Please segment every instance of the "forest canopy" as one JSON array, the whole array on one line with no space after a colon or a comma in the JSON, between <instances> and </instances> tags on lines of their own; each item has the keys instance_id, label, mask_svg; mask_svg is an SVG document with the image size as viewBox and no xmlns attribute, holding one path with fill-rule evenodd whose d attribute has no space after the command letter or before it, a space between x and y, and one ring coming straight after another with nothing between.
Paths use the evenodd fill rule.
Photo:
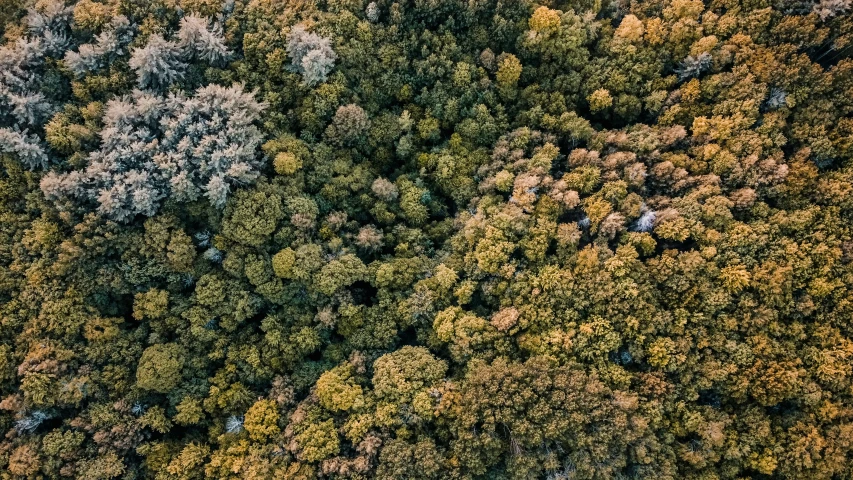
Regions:
<instances>
[{"instance_id":1,"label":"forest canopy","mask_svg":"<svg viewBox=\"0 0 853 480\"><path fill-rule=\"evenodd\" d=\"M0 431L0 479L571 479L853 479L853 6L849 0L67 0L0 0Z\"/></svg>"}]
</instances>

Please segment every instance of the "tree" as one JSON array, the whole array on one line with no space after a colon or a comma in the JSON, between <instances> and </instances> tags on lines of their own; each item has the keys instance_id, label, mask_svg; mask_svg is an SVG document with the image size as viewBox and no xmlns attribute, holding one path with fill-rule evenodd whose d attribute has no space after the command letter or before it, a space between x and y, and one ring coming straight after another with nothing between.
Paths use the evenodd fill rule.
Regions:
<instances>
[{"instance_id":1,"label":"tree","mask_svg":"<svg viewBox=\"0 0 853 480\"><path fill-rule=\"evenodd\" d=\"M277 424L279 419L278 407L270 400L258 400L246 413L245 419L243 424L253 440L259 441L263 441L278 434L280 429Z\"/></svg>"},{"instance_id":2,"label":"tree","mask_svg":"<svg viewBox=\"0 0 853 480\"><path fill-rule=\"evenodd\" d=\"M186 352L180 345L173 343L151 345L144 351L139 361L136 374L138 386L143 389L164 393L168 393L177 386L181 380L185 361Z\"/></svg>"},{"instance_id":3,"label":"tree","mask_svg":"<svg viewBox=\"0 0 853 480\"><path fill-rule=\"evenodd\" d=\"M39 141L37 137L31 136L5 128L0 128L0 152L13 154L19 158L21 162L31 169L38 167L42 168L46 168L50 160L43 148L39 145Z\"/></svg>"},{"instance_id":4,"label":"tree","mask_svg":"<svg viewBox=\"0 0 853 480\"><path fill-rule=\"evenodd\" d=\"M332 120L332 124L326 129L326 136L336 143L347 145L353 144L363 135L370 126L370 122L364 110L360 106L353 104L339 107Z\"/></svg>"},{"instance_id":5,"label":"tree","mask_svg":"<svg viewBox=\"0 0 853 480\"><path fill-rule=\"evenodd\" d=\"M160 35L154 34L148 40L145 46L132 51L128 64L136 73L138 80L138 85L142 88L162 89L183 78L187 66L181 57L182 53L178 45L167 41Z\"/></svg>"},{"instance_id":6,"label":"tree","mask_svg":"<svg viewBox=\"0 0 853 480\"><path fill-rule=\"evenodd\" d=\"M95 42L90 44L82 44L78 47L78 51L69 50L65 52L64 62L75 75L82 76L88 73L106 67L109 63L126 54L127 47L133 39L133 30L127 17L119 14L110 20L109 27L95 37ZM147 46L148 51L136 53L137 57L132 63L136 64L144 60L149 60L144 56L156 53ZM78 12L80 3L75 10L75 23L80 24ZM140 64L134 69L147 71L149 66ZM102 5L92 3L90 5Z\"/></svg>"},{"instance_id":7,"label":"tree","mask_svg":"<svg viewBox=\"0 0 853 480\"><path fill-rule=\"evenodd\" d=\"M331 49L331 40L312 32L308 32L304 25L295 25L287 36L287 52L291 59L291 67L303 77L303 82L310 87L321 82L325 82L337 59L337 54Z\"/></svg>"},{"instance_id":8,"label":"tree","mask_svg":"<svg viewBox=\"0 0 853 480\"><path fill-rule=\"evenodd\" d=\"M139 87L159 90L163 89L184 78L185 72L190 62L203 61L216 65L223 63L230 57L230 53L225 45L224 40L214 27L212 32L208 27L209 21L195 14L191 14L181 19L180 28L177 33L177 41L167 41L158 34L151 35L144 47L133 49L128 64L136 73Z\"/></svg>"},{"instance_id":9,"label":"tree","mask_svg":"<svg viewBox=\"0 0 853 480\"><path fill-rule=\"evenodd\" d=\"M268 196L262 192L238 191L233 202L228 207L224 213L225 217L222 229L225 236L238 243L256 246L262 244L275 231L278 221L282 219L284 215L281 206L281 198L274 194Z\"/></svg>"}]
</instances>

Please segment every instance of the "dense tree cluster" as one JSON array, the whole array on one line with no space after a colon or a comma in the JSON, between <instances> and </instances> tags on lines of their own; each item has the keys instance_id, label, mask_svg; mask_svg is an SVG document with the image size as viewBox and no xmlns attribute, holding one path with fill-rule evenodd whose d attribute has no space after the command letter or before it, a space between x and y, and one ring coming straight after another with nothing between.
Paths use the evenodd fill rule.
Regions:
<instances>
[{"instance_id":1,"label":"dense tree cluster","mask_svg":"<svg viewBox=\"0 0 853 480\"><path fill-rule=\"evenodd\" d=\"M126 0L0 0L0 430L0 477L106 479L367 479L840 479L853 477L853 45L853 5L847 0L430 1Z\"/></svg>"}]
</instances>

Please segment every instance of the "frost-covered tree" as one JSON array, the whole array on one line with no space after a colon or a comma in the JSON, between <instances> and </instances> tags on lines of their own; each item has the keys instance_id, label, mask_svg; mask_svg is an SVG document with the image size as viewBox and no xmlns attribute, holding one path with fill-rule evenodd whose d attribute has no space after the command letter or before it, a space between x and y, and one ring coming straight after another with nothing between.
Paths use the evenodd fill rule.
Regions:
<instances>
[{"instance_id":1,"label":"frost-covered tree","mask_svg":"<svg viewBox=\"0 0 853 480\"><path fill-rule=\"evenodd\" d=\"M769 110L777 110L785 106L785 102L788 96L781 88L774 87L770 89L770 93L764 103L763 107Z\"/></svg>"},{"instance_id":2,"label":"frost-covered tree","mask_svg":"<svg viewBox=\"0 0 853 480\"><path fill-rule=\"evenodd\" d=\"M87 168L64 174L50 173L42 179L41 188L47 197L54 200L71 200L95 205L100 214L119 221L129 220L138 214L152 216L159 208L162 200L167 197L179 202L193 201L205 195L213 206L220 208L224 205L232 186L248 183L256 179L261 164L255 153L262 138L260 131L253 124L264 107L238 85L227 88L215 84L198 89L196 96L172 95L164 97L136 91L130 96L110 101L103 116L104 128L101 133L101 148L89 155Z\"/></svg>"},{"instance_id":3,"label":"frost-covered tree","mask_svg":"<svg viewBox=\"0 0 853 480\"><path fill-rule=\"evenodd\" d=\"M15 426L16 430L21 433L31 433L47 420L51 418L50 414L41 410L37 410L15 422Z\"/></svg>"},{"instance_id":4,"label":"frost-covered tree","mask_svg":"<svg viewBox=\"0 0 853 480\"><path fill-rule=\"evenodd\" d=\"M42 92L44 82L43 67L47 58L62 56L69 42L70 9L65 7L62 2L40 2L37 8L30 9L25 21L29 35L20 38L12 44L0 47L0 126L9 126L14 125L22 129L42 125L55 110Z\"/></svg>"},{"instance_id":5,"label":"frost-covered tree","mask_svg":"<svg viewBox=\"0 0 853 480\"><path fill-rule=\"evenodd\" d=\"M44 44L39 38L33 39L19 39L14 45L0 47L0 122L7 124L15 124L21 126L31 126L43 121L48 118L53 109L51 105L47 103L43 94L38 91L38 68L43 64L45 55Z\"/></svg>"},{"instance_id":6,"label":"frost-covered tree","mask_svg":"<svg viewBox=\"0 0 853 480\"><path fill-rule=\"evenodd\" d=\"M212 64L221 64L227 60L230 55L218 27L208 28L210 22L205 18L194 15L183 17L176 41L168 41L156 34L151 36L144 47L134 49L128 65L136 72L139 86L143 88L163 89L182 78L190 62L198 60L206 61Z\"/></svg>"},{"instance_id":7,"label":"frost-covered tree","mask_svg":"<svg viewBox=\"0 0 853 480\"><path fill-rule=\"evenodd\" d=\"M213 263L220 263L223 257L222 252L218 249L214 247L209 247L203 254L203 258Z\"/></svg>"},{"instance_id":8,"label":"frost-covered tree","mask_svg":"<svg viewBox=\"0 0 853 480\"><path fill-rule=\"evenodd\" d=\"M177 44L165 40L161 35L153 34L144 47L134 49L129 60L129 65L136 73L139 86L143 88L160 88L165 87L183 78L187 66L182 57L182 51Z\"/></svg>"},{"instance_id":9,"label":"frost-covered tree","mask_svg":"<svg viewBox=\"0 0 853 480\"><path fill-rule=\"evenodd\" d=\"M303 76L304 83L311 86L324 81L334 66L337 56L331 47L331 40L320 36L312 32L308 32L303 25L295 25L287 38L287 51L292 61L292 68Z\"/></svg>"},{"instance_id":10,"label":"frost-covered tree","mask_svg":"<svg viewBox=\"0 0 853 480\"><path fill-rule=\"evenodd\" d=\"M211 22L204 18L197 15L189 15L181 19L181 25L177 34L178 44L184 51L184 55L190 60L201 60L216 65L221 65L231 56L222 36L221 29L218 25L209 26Z\"/></svg>"},{"instance_id":11,"label":"frost-covered tree","mask_svg":"<svg viewBox=\"0 0 853 480\"><path fill-rule=\"evenodd\" d=\"M689 78L699 77L701 74L710 69L712 61L712 55L706 52L695 57L691 55L685 58L677 70L679 81L685 80Z\"/></svg>"},{"instance_id":12,"label":"frost-covered tree","mask_svg":"<svg viewBox=\"0 0 853 480\"><path fill-rule=\"evenodd\" d=\"M69 43L68 30L73 9L65 6L64 2L57 0L51 0L43 2L38 2L37 6L28 11L25 21L31 34L40 39L46 52L51 55L63 53Z\"/></svg>"},{"instance_id":13,"label":"frost-covered tree","mask_svg":"<svg viewBox=\"0 0 853 480\"><path fill-rule=\"evenodd\" d=\"M656 217L656 212L652 210L646 210L637 220L635 224L635 230L641 232L648 232L653 229Z\"/></svg>"},{"instance_id":14,"label":"frost-covered tree","mask_svg":"<svg viewBox=\"0 0 853 480\"><path fill-rule=\"evenodd\" d=\"M49 162L49 158L41 145L38 137L34 135L29 135L7 128L0 128L0 152L13 154L17 156L21 162L31 169L38 167L45 168Z\"/></svg>"},{"instance_id":15,"label":"frost-covered tree","mask_svg":"<svg viewBox=\"0 0 853 480\"><path fill-rule=\"evenodd\" d=\"M824 21L828 20L836 16L847 13L851 7L851 0L820 0L813 8L814 13L816 14Z\"/></svg>"},{"instance_id":16,"label":"frost-covered tree","mask_svg":"<svg viewBox=\"0 0 853 480\"><path fill-rule=\"evenodd\" d=\"M367 18L370 22L375 23L379 20L379 10L378 5L374 2L370 2L367 6L365 12Z\"/></svg>"},{"instance_id":17,"label":"frost-covered tree","mask_svg":"<svg viewBox=\"0 0 853 480\"><path fill-rule=\"evenodd\" d=\"M133 39L133 28L126 16L120 15L112 19L108 28L96 36L94 43L80 45L77 52L70 50L65 53L64 62L75 75L80 76L92 71L102 68L111 61L125 54L126 47Z\"/></svg>"},{"instance_id":18,"label":"frost-covered tree","mask_svg":"<svg viewBox=\"0 0 853 480\"><path fill-rule=\"evenodd\" d=\"M0 79L4 88L10 89L14 88L23 89L33 80L35 75L31 68L41 65L45 54L42 42L37 38L32 39L20 38L14 44L0 46Z\"/></svg>"},{"instance_id":19,"label":"frost-covered tree","mask_svg":"<svg viewBox=\"0 0 853 480\"><path fill-rule=\"evenodd\" d=\"M232 415L226 419L225 428L226 432L231 433L241 433L244 429L244 417L240 416Z\"/></svg>"},{"instance_id":20,"label":"frost-covered tree","mask_svg":"<svg viewBox=\"0 0 853 480\"><path fill-rule=\"evenodd\" d=\"M41 92L31 93L17 94L0 86L0 92L5 98L7 104L11 109L11 114L19 125L36 125L40 124L49 117L53 110L51 104L47 102L45 97Z\"/></svg>"}]
</instances>

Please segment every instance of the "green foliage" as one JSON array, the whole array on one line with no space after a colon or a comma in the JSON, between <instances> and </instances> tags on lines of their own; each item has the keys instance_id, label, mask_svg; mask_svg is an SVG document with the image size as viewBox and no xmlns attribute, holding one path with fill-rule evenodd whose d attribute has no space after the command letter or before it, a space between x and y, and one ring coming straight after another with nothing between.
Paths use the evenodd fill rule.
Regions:
<instances>
[{"instance_id":1,"label":"green foliage","mask_svg":"<svg viewBox=\"0 0 853 480\"><path fill-rule=\"evenodd\" d=\"M157 344L145 349L140 358L136 374L137 384L140 388L165 393L169 392L177 387L182 377L182 371L184 367L186 353L182 347L173 343Z\"/></svg>"},{"instance_id":2,"label":"green foliage","mask_svg":"<svg viewBox=\"0 0 853 480\"><path fill-rule=\"evenodd\" d=\"M269 438L275 437L279 432L278 422L279 418L278 408L275 402L271 400L259 400L246 412L244 426L253 440L262 442Z\"/></svg>"},{"instance_id":3,"label":"green foliage","mask_svg":"<svg viewBox=\"0 0 853 480\"><path fill-rule=\"evenodd\" d=\"M168 291L153 289L147 292L136 294L134 298L133 315L136 320L151 319L161 318L167 312L168 300L169 296Z\"/></svg>"},{"instance_id":4,"label":"green foliage","mask_svg":"<svg viewBox=\"0 0 853 480\"><path fill-rule=\"evenodd\" d=\"M351 381L352 374L351 367L343 366L324 372L318 379L316 385L318 398L321 405L332 412L345 411L360 407L363 402L362 393L362 388Z\"/></svg>"},{"instance_id":5,"label":"green foliage","mask_svg":"<svg viewBox=\"0 0 853 480\"><path fill-rule=\"evenodd\" d=\"M334 424L331 419L320 423L313 423L302 432L294 437L294 441L298 447L299 451L298 455L301 460L311 463L321 461L339 453L340 446L338 436L334 428Z\"/></svg>"},{"instance_id":6,"label":"green foliage","mask_svg":"<svg viewBox=\"0 0 853 480\"><path fill-rule=\"evenodd\" d=\"M343 287L349 286L358 281L365 279L367 272L367 268L359 258L352 254L348 254L331 261L322 267L317 275L316 286L317 290L326 295L332 295Z\"/></svg>"},{"instance_id":7,"label":"green foliage","mask_svg":"<svg viewBox=\"0 0 853 480\"><path fill-rule=\"evenodd\" d=\"M268 239L275 230L278 222L284 217L281 198L274 194L268 195L260 191L253 192L246 190L241 190L236 195L235 201L226 207L222 227L222 232L228 239L241 244L252 246L258 246Z\"/></svg>"},{"instance_id":8,"label":"green foliage","mask_svg":"<svg viewBox=\"0 0 853 480\"><path fill-rule=\"evenodd\" d=\"M426 348L406 346L392 353L387 354L377 359L374 365L374 374L372 380L375 394L382 399L402 403L411 403L417 394L427 391L438 384L444 377L448 368L446 362L435 358Z\"/></svg>"}]
</instances>

